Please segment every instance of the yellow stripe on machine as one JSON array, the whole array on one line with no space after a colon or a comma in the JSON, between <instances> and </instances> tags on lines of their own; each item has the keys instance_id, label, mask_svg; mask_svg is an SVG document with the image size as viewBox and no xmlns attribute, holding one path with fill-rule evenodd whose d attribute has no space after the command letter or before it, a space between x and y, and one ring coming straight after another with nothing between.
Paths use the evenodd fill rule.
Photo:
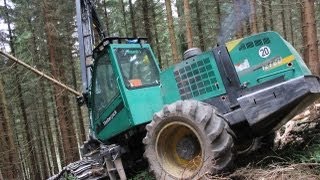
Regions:
<instances>
[{"instance_id":1,"label":"yellow stripe on machine","mask_svg":"<svg viewBox=\"0 0 320 180\"><path fill-rule=\"evenodd\" d=\"M230 53L243 39L243 38L235 40L234 40L226 43L227 48Z\"/></svg>"},{"instance_id":2,"label":"yellow stripe on machine","mask_svg":"<svg viewBox=\"0 0 320 180\"><path fill-rule=\"evenodd\" d=\"M282 59L281 64L287 64L291 62L295 59L295 56L293 55L289 55L291 56L288 56Z\"/></svg>"}]
</instances>

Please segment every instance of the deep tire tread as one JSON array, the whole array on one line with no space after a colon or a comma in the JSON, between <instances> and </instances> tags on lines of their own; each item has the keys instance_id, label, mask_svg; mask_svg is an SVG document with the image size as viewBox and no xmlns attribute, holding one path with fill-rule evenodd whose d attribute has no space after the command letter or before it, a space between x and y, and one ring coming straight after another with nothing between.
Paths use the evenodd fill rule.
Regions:
<instances>
[{"instance_id":1,"label":"deep tire tread","mask_svg":"<svg viewBox=\"0 0 320 180\"><path fill-rule=\"evenodd\" d=\"M205 153L205 161L203 166L198 173L198 174L191 178L199 178L206 173L219 173L227 170L232 163L233 159L233 143L232 132L228 125L223 118L217 111L215 108L208 104L194 100L186 100L182 101L178 101L172 104L164 106L164 108L153 116L153 121L146 127L147 131L147 134L143 141L146 146L146 150L144 156L148 159L150 167L150 171L153 172L157 179L163 178L168 179L175 179L175 178L165 172L162 168L156 157L154 147L155 149L155 133L165 124L169 122L171 117L180 117L188 119L189 123L196 127L197 131L203 138ZM180 177L176 179L183 179L183 177Z\"/></svg>"},{"instance_id":2,"label":"deep tire tread","mask_svg":"<svg viewBox=\"0 0 320 180\"><path fill-rule=\"evenodd\" d=\"M207 131L210 131L210 134L209 132L208 137L212 143L220 136L224 129L225 125L222 121L219 121L215 127L212 127L215 129L209 129L208 127Z\"/></svg>"},{"instance_id":3,"label":"deep tire tread","mask_svg":"<svg viewBox=\"0 0 320 180\"><path fill-rule=\"evenodd\" d=\"M212 143L212 144L215 148L212 150L216 156L220 157L222 155L226 153L226 149L233 146L233 141L229 134L228 133L224 131L223 133L222 131L222 133L217 140Z\"/></svg>"}]
</instances>

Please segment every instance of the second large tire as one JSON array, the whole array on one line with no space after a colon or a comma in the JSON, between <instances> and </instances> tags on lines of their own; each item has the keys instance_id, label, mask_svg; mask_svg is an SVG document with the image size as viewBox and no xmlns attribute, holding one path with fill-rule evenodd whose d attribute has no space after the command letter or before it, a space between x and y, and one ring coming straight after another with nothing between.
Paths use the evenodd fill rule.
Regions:
<instances>
[{"instance_id":1,"label":"second large tire","mask_svg":"<svg viewBox=\"0 0 320 180\"><path fill-rule=\"evenodd\" d=\"M229 168L232 163L233 157L233 142L232 133L228 125L225 121L211 105L201 102L193 100L187 100L183 101L178 101L170 105L165 106L161 111L155 114L151 123L146 126L147 132L146 136L143 141L146 147L144 155L148 160L150 169L158 179L197 179L209 174L215 174L223 172Z\"/></svg>"}]
</instances>

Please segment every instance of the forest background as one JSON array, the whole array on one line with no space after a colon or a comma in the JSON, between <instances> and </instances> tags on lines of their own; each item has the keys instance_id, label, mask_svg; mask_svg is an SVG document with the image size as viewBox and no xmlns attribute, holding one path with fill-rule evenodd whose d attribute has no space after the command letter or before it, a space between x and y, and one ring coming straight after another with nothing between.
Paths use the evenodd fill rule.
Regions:
<instances>
[{"instance_id":1,"label":"forest background","mask_svg":"<svg viewBox=\"0 0 320 180\"><path fill-rule=\"evenodd\" d=\"M320 9L320 0L314 0L174 0L95 0L96 7L108 36L147 37L158 59L160 66L164 69L181 60L183 52L191 47L197 47L206 50L230 40L257 33L270 30L278 32L298 50L314 74L320 74L318 41L320 37ZM58 172L61 168L69 163L79 159L79 147L86 138L88 131L88 117L86 108L77 106L75 96L62 89L51 84L45 80L1 57L0 64L0 179L44 179ZM0 33L0 48L23 60L34 67L67 84L81 92L81 83L75 15L75 0L1 0L0 15L2 29Z\"/></svg>"}]
</instances>

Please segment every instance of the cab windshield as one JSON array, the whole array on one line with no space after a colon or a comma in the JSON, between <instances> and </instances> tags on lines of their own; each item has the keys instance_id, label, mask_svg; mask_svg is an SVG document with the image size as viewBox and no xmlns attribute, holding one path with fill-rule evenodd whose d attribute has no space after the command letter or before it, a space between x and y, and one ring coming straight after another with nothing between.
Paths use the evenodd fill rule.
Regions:
<instances>
[{"instance_id":1,"label":"cab windshield","mask_svg":"<svg viewBox=\"0 0 320 180\"><path fill-rule=\"evenodd\" d=\"M149 49L145 48L118 48L114 50L121 69L122 74L126 87L130 89L132 88L136 88L148 86L159 85L159 72L156 64L151 54Z\"/></svg>"}]
</instances>

